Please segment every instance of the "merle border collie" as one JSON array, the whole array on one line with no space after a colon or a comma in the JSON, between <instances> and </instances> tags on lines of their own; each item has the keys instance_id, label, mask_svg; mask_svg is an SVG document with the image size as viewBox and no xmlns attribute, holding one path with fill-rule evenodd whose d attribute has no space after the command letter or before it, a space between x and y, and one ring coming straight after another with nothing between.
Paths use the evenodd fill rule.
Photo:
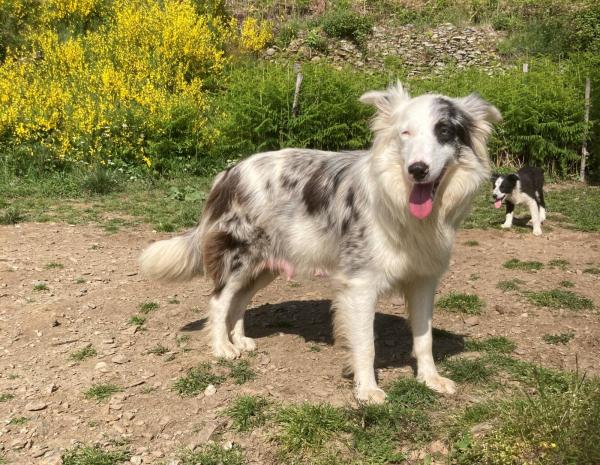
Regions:
<instances>
[{"instance_id":1,"label":"merle border collie","mask_svg":"<svg viewBox=\"0 0 600 465\"><path fill-rule=\"evenodd\" d=\"M538 236L542 234L541 224L545 221L546 215L543 187L544 183L544 177L542 169L535 167L523 167L515 174L502 175L496 174L492 175L492 181L493 187L492 196L494 200L495 208L500 208L503 202L506 204L506 218L504 223L501 227L506 229L512 226L514 206L518 204L526 204L529 208L531 215L531 219L533 226L533 234Z\"/></svg>"},{"instance_id":2,"label":"merle border collie","mask_svg":"<svg viewBox=\"0 0 600 465\"><path fill-rule=\"evenodd\" d=\"M149 277L166 280L181 280L205 273L214 283L209 312L213 355L232 359L257 347L255 341L244 334L244 312L253 295L279 275L311 274L324 269L331 276L336 295L333 301L336 341L341 341L347 350L347 366L354 375L355 395L359 401L382 403L386 395L377 385L374 369L374 317L377 298L384 294L403 294L409 311L413 337L413 354L417 362L417 379L438 392L455 393L455 382L438 375L432 354L432 317L435 291L440 278L448 266L457 227L468 212L474 196L490 175L486 144L494 123L502 119L498 110L475 94L460 99L428 94L412 98L400 83L386 90L368 92L359 99L377 110L372 122L374 142L370 150L338 153L303 149L289 149L255 154L216 176L197 227L186 234L153 243L140 255L141 270Z\"/></svg>"}]
</instances>

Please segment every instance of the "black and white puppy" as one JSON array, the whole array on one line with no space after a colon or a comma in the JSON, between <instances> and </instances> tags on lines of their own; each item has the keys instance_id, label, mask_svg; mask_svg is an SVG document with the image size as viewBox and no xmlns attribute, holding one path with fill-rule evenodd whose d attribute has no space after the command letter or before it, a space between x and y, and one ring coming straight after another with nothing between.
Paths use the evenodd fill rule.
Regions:
<instances>
[{"instance_id":1,"label":"black and white puppy","mask_svg":"<svg viewBox=\"0 0 600 465\"><path fill-rule=\"evenodd\" d=\"M509 229L512 225L514 207L518 204L527 204L530 210L533 227L533 235L542 235L541 223L543 223L546 217L544 195L543 191L544 177L542 169L535 167L523 167L516 174L502 175L496 174L492 175L493 190L492 194L494 201L495 208L500 208L503 201L506 205L506 218L505 223L500 227Z\"/></svg>"}]
</instances>

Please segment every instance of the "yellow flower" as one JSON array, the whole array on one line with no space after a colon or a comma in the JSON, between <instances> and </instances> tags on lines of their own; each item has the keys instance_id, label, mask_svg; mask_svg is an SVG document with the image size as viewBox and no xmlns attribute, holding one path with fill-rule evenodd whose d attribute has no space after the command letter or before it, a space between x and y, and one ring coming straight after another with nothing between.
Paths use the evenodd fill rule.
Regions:
<instances>
[{"instance_id":1,"label":"yellow flower","mask_svg":"<svg viewBox=\"0 0 600 465\"><path fill-rule=\"evenodd\" d=\"M152 161L149 157L145 156L143 156L143 160L149 169L152 165Z\"/></svg>"}]
</instances>

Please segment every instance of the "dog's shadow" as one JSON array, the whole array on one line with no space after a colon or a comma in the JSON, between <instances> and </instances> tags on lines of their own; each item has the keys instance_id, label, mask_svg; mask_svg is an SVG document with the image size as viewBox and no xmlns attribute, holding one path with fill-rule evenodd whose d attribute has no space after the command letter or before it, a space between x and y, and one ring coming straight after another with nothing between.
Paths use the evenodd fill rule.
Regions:
<instances>
[{"instance_id":1,"label":"dog's shadow","mask_svg":"<svg viewBox=\"0 0 600 465\"><path fill-rule=\"evenodd\" d=\"M331 301L327 300L309 300L307 301L291 301L274 304L265 304L249 310L246 314L246 335L253 338L262 338L272 336L280 333L300 335L306 342L315 342L333 345L334 341L332 323ZM412 334L407 319L396 315L377 313L375 318L376 352L376 367L388 367L411 366L415 369L415 359L411 356L412 344ZM435 359L439 360L464 350L464 336L441 330L434 329L434 339L433 350Z\"/></svg>"}]
</instances>

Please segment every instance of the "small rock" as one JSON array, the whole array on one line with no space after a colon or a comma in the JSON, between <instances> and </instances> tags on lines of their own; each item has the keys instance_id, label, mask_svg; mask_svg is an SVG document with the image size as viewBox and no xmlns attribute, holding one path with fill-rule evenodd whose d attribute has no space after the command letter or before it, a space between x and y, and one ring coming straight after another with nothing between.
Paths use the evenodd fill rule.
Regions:
<instances>
[{"instance_id":1,"label":"small rock","mask_svg":"<svg viewBox=\"0 0 600 465\"><path fill-rule=\"evenodd\" d=\"M277 51L273 48L268 48L266 51L267 56L273 56L276 52Z\"/></svg>"},{"instance_id":2,"label":"small rock","mask_svg":"<svg viewBox=\"0 0 600 465\"><path fill-rule=\"evenodd\" d=\"M470 316L472 317L465 318L464 321L468 326L475 326L479 324L479 320L478 317L474 316Z\"/></svg>"},{"instance_id":3,"label":"small rock","mask_svg":"<svg viewBox=\"0 0 600 465\"><path fill-rule=\"evenodd\" d=\"M95 370L105 373L109 371L108 366L106 362L98 362L95 366Z\"/></svg>"},{"instance_id":4,"label":"small rock","mask_svg":"<svg viewBox=\"0 0 600 465\"><path fill-rule=\"evenodd\" d=\"M208 397L209 396L213 396L215 393L216 395L216 388L213 384L209 384L204 391L204 395Z\"/></svg>"},{"instance_id":5,"label":"small rock","mask_svg":"<svg viewBox=\"0 0 600 465\"><path fill-rule=\"evenodd\" d=\"M141 456L132 456L130 459L130 463L134 465L141 465L143 462L143 460Z\"/></svg>"},{"instance_id":6,"label":"small rock","mask_svg":"<svg viewBox=\"0 0 600 465\"><path fill-rule=\"evenodd\" d=\"M173 459L167 463L169 464L167 465L181 465L182 463L180 459Z\"/></svg>"},{"instance_id":7,"label":"small rock","mask_svg":"<svg viewBox=\"0 0 600 465\"><path fill-rule=\"evenodd\" d=\"M116 364L123 364L128 362L129 360L126 356L122 355L117 355L111 359L112 362Z\"/></svg>"},{"instance_id":8,"label":"small rock","mask_svg":"<svg viewBox=\"0 0 600 465\"><path fill-rule=\"evenodd\" d=\"M15 450L19 450L25 448L25 445L26 447L28 441L25 439L14 439L10 444L10 449Z\"/></svg>"},{"instance_id":9,"label":"small rock","mask_svg":"<svg viewBox=\"0 0 600 465\"><path fill-rule=\"evenodd\" d=\"M58 390L58 386L56 384L52 383L46 389L46 393L50 395L51 394L57 390Z\"/></svg>"},{"instance_id":10,"label":"small rock","mask_svg":"<svg viewBox=\"0 0 600 465\"><path fill-rule=\"evenodd\" d=\"M25 409L29 411L38 411L43 410L47 408L47 404L41 401L33 401L27 404L26 403Z\"/></svg>"}]
</instances>

